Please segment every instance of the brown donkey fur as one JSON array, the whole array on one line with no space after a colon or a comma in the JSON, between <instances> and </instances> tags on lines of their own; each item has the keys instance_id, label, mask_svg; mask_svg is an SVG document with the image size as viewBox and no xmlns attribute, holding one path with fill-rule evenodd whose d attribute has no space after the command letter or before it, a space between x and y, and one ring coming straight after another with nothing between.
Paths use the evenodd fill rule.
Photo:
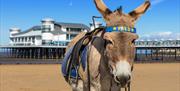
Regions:
<instances>
[{"instance_id":1,"label":"brown donkey fur","mask_svg":"<svg viewBox=\"0 0 180 91\"><path fill-rule=\"evenodd\" d=\"M123 62L122 60L126 60L132 68L135 54L135 49L134 40L138 38L137 34L126 32L113 32L105 33L102 38L99 37L103 35L102 34L101 32L96 36L100 36L96 38L89 44L90 48L88 57L89 62L90 76L89 76L91 80L90 85L91 91L119 91L121 86L117 85L117 81L113 79L117 79L112 76L112 75L115 69L118 73L119 68L118 70L117 64ZM106 26L122 26L134 28L135 23L140 16L145 13L145 11L149 8L150 4L150 2L149 1L145 1L145 3L139 6L139 7L127 14L123 13L121 8L118 9L113 12L109 9L105 5L102 0L94 0L96 7L102 15L106 23ZM87 69L84 73L80 68L79 73L82 80L78 80L80 81L76 87L73 83L71 84L70 84L73 88L74 91L88 91L87 86L88 82L87 79L88 75L87 74ZM67 49L68 49L74 45L80 39L85 35L85 32L82 32L73 39L68 45ZM105 47L101 46L104 45L104 40L107 41Z\"/></svg>"}]
</instances>

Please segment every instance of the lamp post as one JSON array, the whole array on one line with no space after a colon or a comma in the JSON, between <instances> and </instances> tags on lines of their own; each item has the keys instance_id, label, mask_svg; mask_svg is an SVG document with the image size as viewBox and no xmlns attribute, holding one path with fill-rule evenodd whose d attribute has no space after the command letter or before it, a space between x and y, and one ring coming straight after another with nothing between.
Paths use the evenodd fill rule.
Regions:
<instances>
[{"instance_id":1,"label":"lamp post","mask_svg":"<svg viewBox=\"0 0 180 91\"><path fill-rule=\"evenodd\" d=\"M92 16L92 19L94 28L96 28L95 19L96 18L103 18L99 16Z\"/></svg>"}]
</instances>

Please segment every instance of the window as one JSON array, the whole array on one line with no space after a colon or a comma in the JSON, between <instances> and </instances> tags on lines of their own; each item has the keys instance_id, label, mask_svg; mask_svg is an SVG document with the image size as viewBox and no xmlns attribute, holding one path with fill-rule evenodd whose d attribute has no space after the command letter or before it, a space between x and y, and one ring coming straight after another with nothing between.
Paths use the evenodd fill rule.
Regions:
<instances>
[{"instance_id":1,"label":"window","mask_svg":"<svg viewBox=\"0 0 180 91\"><path fill-rule=\"evenodd\" d=\"M15 42L17 42L17 38L15 38Z\"/></svg>"},{"instance_id":2,"label":"window","mask_svg":"<svg viewBox=\"0 0 180 91\"><path fill-rule=\"evenodd\" d=\"M20 38L18 38L18 42L20 42Z\"/></svg>"},{"instance_id":3,"label":"window","mask_svg":"<svg viewBox=\"0 0 180 91\"><path fill-rule=\"evenodd\" d=\"M68 30L66 31L73 32L81 32L81 28L68 28Z\"/></svg>"},{"instance_id":4,"label":"window","mask_svg":"<svg viewBox=\"0 0 180 91\"><path fill-rule=\"evenodd\" d=\"M53 44L52 40L42 40L42 45L52 45Z\"/></svg>"},{"instance_id":5,"label":"window","mask_svg":"<svg viewBox=\"0 0 180 91\"><path fill-rule=\"evenodd\" d=\"M35 43L35 37L32 37L32 42Z\"/></svg>"},{"instance_id":6,"label":"window","mask_svg":"<svg viewBox=\"0 0 180 91\"><path fill-rule=\"evenodd\" d=\"M67 32L69 32L69 28L66 28Z\"/></svg>"},{"instance_id":7,"label":"window","mask_svg":"<svg viewBox=\"0 0 180 91\"><path fill-rule=\"evenodd\" d=\"M42 31L45 32L49 32L51 30L51 26L49 25L43 25L42 27Z\"/></svg>"},{"instance_id":8,"label":"window","mask_svg":"<svg viewBox=\"0 0 180 91\"><path fill-rule=\"evenodd\" d=\"M76 34L71 34L70 36L70 40L74 38L75 36L76 38Z\"/></svg>"},{"instance_id":9,"label":"window","mask_svg":"<svg viewBox=\"0 0 180 91\"><path fill-rule=\"evenodd\" d=\"M69 34L66 34L66 40L71 40L69 38Z\"/></svg>"},{"instance_id":10,"label":"window","mask_svg":"<svg viewBox=\"0 0 180 91\"><path fill-rule=\"evenodd\" d=\"M27 42L27 37L25 37L25 42Z\"/></svg>"},{"instance_id":11,"label":"window","mask_svg":"<svg viewBox=\"0 0 180 91\"><path fill-rule=\"evenodd\" d=\"M22 38L21 36L21 42L25 41L24 40L23 36Z\"/></svg>"}]
</instances>

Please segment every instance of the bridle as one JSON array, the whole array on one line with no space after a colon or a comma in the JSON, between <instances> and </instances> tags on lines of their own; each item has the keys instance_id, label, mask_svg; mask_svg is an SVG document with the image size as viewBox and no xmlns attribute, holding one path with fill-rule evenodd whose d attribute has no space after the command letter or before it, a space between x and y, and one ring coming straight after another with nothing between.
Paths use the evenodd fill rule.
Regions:
<instances>
[{"instance_id":1,"label":"bridle","mask_svg":"<svg viewBox=\"0 0 180 91\"><path fill-rule=\"evenodd\" d=\"M105 32L127 32L136 33L136 28L129 27L123 26L109 26L111 27L106 27L105 30Z\"/></svg>"}]
</instances>

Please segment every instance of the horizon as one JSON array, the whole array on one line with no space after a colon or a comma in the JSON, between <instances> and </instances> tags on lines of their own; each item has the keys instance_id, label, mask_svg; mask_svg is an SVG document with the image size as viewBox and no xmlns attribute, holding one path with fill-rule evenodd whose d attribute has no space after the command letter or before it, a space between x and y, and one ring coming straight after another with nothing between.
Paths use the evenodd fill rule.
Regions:
<instances>
[{"instance_id":1,"label":"horizon","mask_svg":"<svg viewBox=\"0 0 180 91\"><path fill-rule=\"evenodd\" d=\"M9 29L13 27L17 27L24 31L36 25L40 25L42 19L45 18L49 17L54 19L55 21L59 22L78 23L82 23L87 25L88 27L90 22L92 22L92 16L101 16L99 12L97 10L93 2L93 0L62 0L45 0L47 1L41 0L0 0L0 45L5 44L9 44ZM180 4L179 0L150 0L151 2L151 6L149 10L138 20L136 26L138 35L141 36L161 35L169 33L172 37L173 35L171 34L177 34L177 38L179 36L180 32L180 20L180 8ZM112 11L116 9L117 7L122 6L123 8L123 12L127 13L131 11L143 3L146 0L114 0L108 1L110 0L103 0L106 4ZM99 19L97 20L104 23L103 19Z\"/></svg>"}]
</instances>

